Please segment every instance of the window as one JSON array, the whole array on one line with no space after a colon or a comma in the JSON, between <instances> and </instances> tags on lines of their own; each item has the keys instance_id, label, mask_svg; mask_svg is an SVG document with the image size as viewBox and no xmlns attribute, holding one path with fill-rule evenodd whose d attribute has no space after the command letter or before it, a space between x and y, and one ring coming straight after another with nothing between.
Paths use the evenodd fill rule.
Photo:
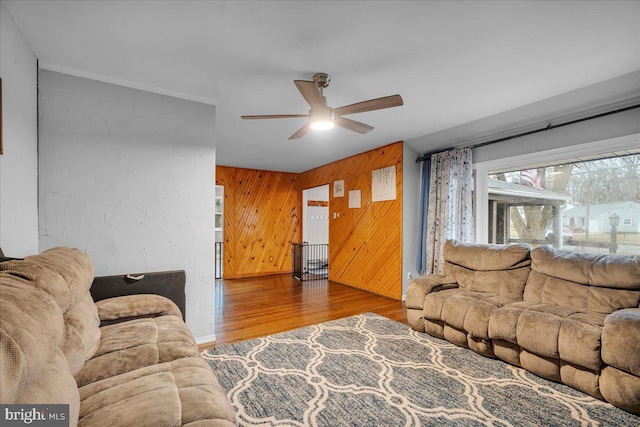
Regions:
<instances>
[{"instance_id":1,"label":"window","mask_svg":"<svg viewBox=\"0 0 640 427\"><path fill-rule=\"evenodd\" d=\"M585 154L575 158L575 152L583 153L581 149L565 149L563 155L545 153L476 164L476 203L477 209L476 232L479 242L494 243L508 243L523 242L535 246L546 244L565 249L596 253L615 253L640 254L640 151L636 140L628 143L629 149L617 150L604 144L586 144ZM602 146L608 151L603 154Z\"/></svg>"}]
</instances>

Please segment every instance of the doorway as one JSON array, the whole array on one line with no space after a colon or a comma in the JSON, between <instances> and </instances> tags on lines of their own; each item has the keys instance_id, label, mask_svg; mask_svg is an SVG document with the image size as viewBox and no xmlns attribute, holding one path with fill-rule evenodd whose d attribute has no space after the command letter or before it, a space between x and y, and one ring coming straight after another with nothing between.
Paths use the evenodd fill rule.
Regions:
<instances>
[{"instance_id":1,"label":"doorway","mask_svg":"<svg viewBox=\"0 0 640 427\"><path fill-rule=\"evenodd\" d=\"M301 280L318 279L323 279L328 277L329 211L329 184L303 190L302 229L302 244L294 244L294 276Z\"/></svg>"},{"instance_id":2,"label":"doorway","mask_svg":"<svg viewBox=\"0 0 640 427\"><path fill-rule=\"evenodd\" d=\"M223 236L224 221L224 187L216 184L215 189L214 222L215 232L215 264L214 269L215 275L215 279L221 279L223 276L223 241L224 235Z\"/></svg>"},{"instance_id":3,"label":"doorway","mask_svg":"<svg viewBox=\"0 0 640 427\"><path fill-rule=\"evenodd\" d=\"M303 190L303 225L302 230L303 242L310 244L329 244L329 184Z\"/></svg>"}]
</instances>

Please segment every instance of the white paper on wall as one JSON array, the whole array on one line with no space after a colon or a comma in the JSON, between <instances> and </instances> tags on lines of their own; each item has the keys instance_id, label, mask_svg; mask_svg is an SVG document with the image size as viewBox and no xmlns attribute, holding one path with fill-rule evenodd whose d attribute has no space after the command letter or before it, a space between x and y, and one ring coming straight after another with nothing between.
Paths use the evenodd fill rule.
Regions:
<instances>
[{"instance_id":1,"label":"white paper on wall","mask_svg":"<svg viewBox=\"0 0 640 427\"><path fill-rule=\"evenodd\" d=\"M360 208L361 206L361 190L353 190L349 191L349 208Z\"/></svg>"},{"instance_id":2,"label":"white paper on wall","mask_svg":"<svg viewBox=\"0 0 640 427\"><path fill-rule=\"evenodd\" d=\"M396 166L393 165L388 167L383 168L372 171L372 202L376 202L396 199Z\"/></svg>"}]
</instances>

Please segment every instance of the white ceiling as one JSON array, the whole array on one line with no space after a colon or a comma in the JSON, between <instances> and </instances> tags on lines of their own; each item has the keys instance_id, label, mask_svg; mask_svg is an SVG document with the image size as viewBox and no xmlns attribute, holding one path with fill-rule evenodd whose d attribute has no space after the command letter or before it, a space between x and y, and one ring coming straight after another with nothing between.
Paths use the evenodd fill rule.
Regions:
<instances>
[{"instance_id":1,"label":"white ceiling","mask_svg":"<svg viewBox=\"0 0 640 427\"><path fill-rule=\"evenodd\" d=\"M482 119L640 70L640 1L295 1L3 1L39 60L40 67L136 87L217 105L217 163L230 166L299 172L403 139L420 152L435 148L428 138L413 139ZM405 99L402 107L348 116L376 127L365 136L338 128L328 131L311 133L293 142L287 138L304 124L304 119L242 121L239 115L307 113L308 107L292 82L296 79L310 80L319 71L330 73L333 82L324 92L331 107L398 93Z\"/></svg>"}]
</instances>

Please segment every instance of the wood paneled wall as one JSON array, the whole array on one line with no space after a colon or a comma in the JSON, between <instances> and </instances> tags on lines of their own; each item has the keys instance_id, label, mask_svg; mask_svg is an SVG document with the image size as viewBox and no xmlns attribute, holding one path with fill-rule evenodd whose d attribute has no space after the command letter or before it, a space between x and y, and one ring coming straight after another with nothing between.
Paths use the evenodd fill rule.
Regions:
<instances>
[{"instance_id":1,"label":"wood paneled wall","mask_svg":"<svg viewBox=\"0 0 640 427\"><path fill-rule=\"evenodd\" d=\"M302 190L326 184L330 185L329 211L329 279L344 284L400 300L402 293L402 174L403 142L392 144L298 174L216 166L216 185L224 185L224 278L228 279L290 272L292 267L290 242L301 242ZM396 200L371 203L372 170L396 165ZM348 208L348 191L361 189L361 209ZM333 198L333 182L337 180L345 180L345 197ZM340 216L333 219L334 212Z\"/></svg>"},{"instance_id":2,"label":"wood paneled wall","mask_svg":"<svg viewBox=\"0 0 640 427\"><path fill-rule=\"evenodd\" d=\"M402 174L403 142L399 142L329 164L300 174L300 190L330 183L329 256L329 279L341 283L400 300L402 293ZM396 164L396 200L372 203L371 190L373 170ZM361 208L351 210L348 206L348 191L361 189ZM333 182L337 180L345 180L345 196L340 198L333 197ZM339 214L339 218L334 218L334 213Z\"/></svg>"},{"instance_id":3,"label":"wood paneled wall","mask_svg":"<svg viewBox=\"0 0 640 427\"><path fill-rule=\"evenodd\" d=\"M283 273L292 271L291 241L298 242L301 238L300 192L298 182L298 174L216 166L216 185L224 185L224 253L223 276L227 279Z\"/></svg>"}]
</instances>

